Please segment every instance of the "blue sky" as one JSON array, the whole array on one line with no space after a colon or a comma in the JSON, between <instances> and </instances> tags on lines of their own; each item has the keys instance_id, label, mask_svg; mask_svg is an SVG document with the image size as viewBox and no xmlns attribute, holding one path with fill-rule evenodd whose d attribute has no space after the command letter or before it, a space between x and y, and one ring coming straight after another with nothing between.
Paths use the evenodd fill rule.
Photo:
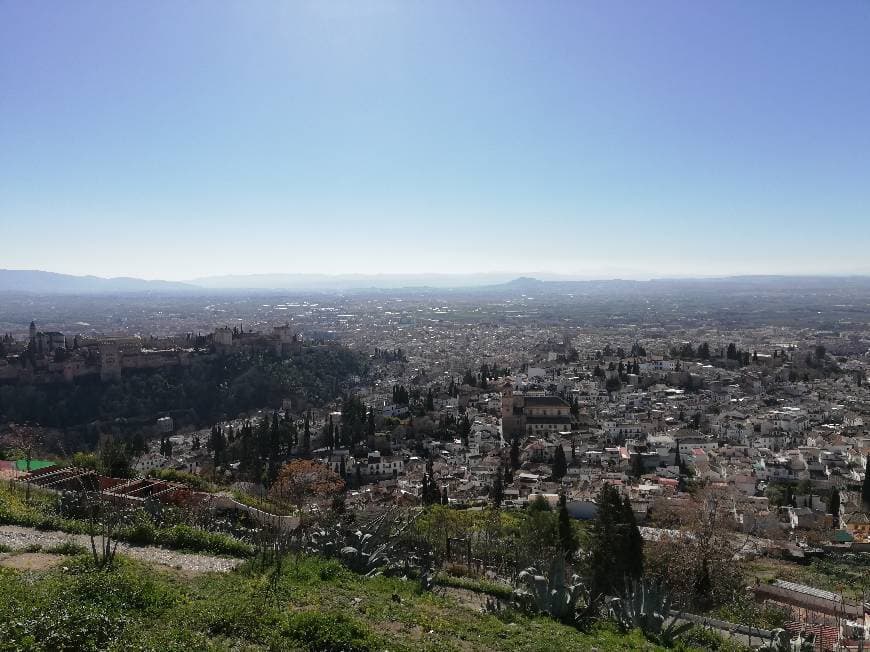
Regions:
<instances>
[{"instance_id":1,"label":"blue sky","mask_svg":"<svg viewBox=\"0 0 870 652\"><path fill-rule=\"evenodd\" d=\"M864 1L578 2L423 2L157 1L55 2L0 0L0 209L1 267L177 279L213 274L286 272L361 273L544 271L583 277L697 275L744 273L870 273L870 3Z\"/></svg>"}]
</instances>

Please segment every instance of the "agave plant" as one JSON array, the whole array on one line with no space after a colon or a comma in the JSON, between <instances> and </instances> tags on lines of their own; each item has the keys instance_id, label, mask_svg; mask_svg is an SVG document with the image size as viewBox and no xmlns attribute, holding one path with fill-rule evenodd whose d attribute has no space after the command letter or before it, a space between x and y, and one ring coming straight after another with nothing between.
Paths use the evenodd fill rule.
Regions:
<instances>
[{"instance_id":1,"label":"agave plant","mask_svg":"<svg viewBox=\"0 0 870 652\"><path fill-rule=\"evenodd\" d=\"M541 613L566 622L576 622L578 605L582 597L588 605L589 593L577 575L573 575L568 583L565 578L565 561L562 555L556 554L551 561L548 575L539 574L535 568L527 568L518 575L517 582L520 586L513 591L513 603L519 608L529 613Z\"/></svg>"},{"instance_id":2,"label":"agave plant","mask_svg":"<svg viewBox=\"0 0 870 652\"><path fill-rule=\"evenodd\" d=\"M391 563L389 553L391 546L391 542L382 542L381 538L371 533L358 530L348 536L349 544L341 548L339 555L342 562L353 571L364 574L373 574L382 567Z\"/></svg>"},{"instance_id":3,"label":"agave plant","mask_svg":"<svg viewBox=\"0 0 870 652\"><path fill-rule=\"evenodd\" d=\"M311 531L308 535L305 550L310 553L317 554L327 557L332 557L336 556L344 545L344 538L339 528L335 527L328 528L318 528Z\"/></svg>"},{"instance_id":4,"label":"agave plant","mask_svg":"<svg viewBox=\"0 0 870 652\"><path fill-rule=\"evenodd\" d=\"M314 529L308 534L306 550L323 556L337 558L346 566L355 572L366 575L387 574L398 576L410 576L415 567L424 565L416 554L395 554L394 550L403 533L416 518L404 519L401 510L390 510L353 529L339 523L326 527ZM421 578L426 574L421 572Z\"/></svg>"},{"instance_id":5,"label":"agave plant","mask_svg":"<svg viewBox=\"0 0 870 652\"><path fill-rule=\"evenodd\" d=\"M814 637L810 635L799 634L795 639L792 639L790 633L783 629L779 628L772 631L770 643L760 648L758 652L812 652L815 648L814 641Z\"/></svg>"},{"instance_id":6,"label":"agave plant","mask_svg":"<svg viewBox=\"0 0 870 652\"><path fill-rule=\"evenodd\" d=\"M668 646L693 626L691 622L679 622L679 614L672 616L670 595L660 584L641 580L628 582L624 595L620 598L611 599L609 612L610 616L622 628L626 630L638 628L646 635L654 638Z\"/></svg>"}]
</instances>

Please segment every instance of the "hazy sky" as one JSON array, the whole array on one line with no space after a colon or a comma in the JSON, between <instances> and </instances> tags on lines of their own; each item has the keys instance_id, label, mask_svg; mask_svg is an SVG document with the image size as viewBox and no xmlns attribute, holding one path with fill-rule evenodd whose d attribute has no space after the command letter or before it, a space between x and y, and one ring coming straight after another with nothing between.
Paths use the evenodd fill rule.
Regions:
<instances>
[{"instance_id":1,"label":"hazy sky","mask_svg":"<svg viewBox=\"0 0 870 652\"><path fill-rule=\"evenodd\" d=\"M870 1L812 1L558 2L338 1L0 1L0 268L37 268L63 272L179 279L222 273L307 272L339 273L541 271L597 277L772 272L870 272Z\"/></svg>"}]
</instances>

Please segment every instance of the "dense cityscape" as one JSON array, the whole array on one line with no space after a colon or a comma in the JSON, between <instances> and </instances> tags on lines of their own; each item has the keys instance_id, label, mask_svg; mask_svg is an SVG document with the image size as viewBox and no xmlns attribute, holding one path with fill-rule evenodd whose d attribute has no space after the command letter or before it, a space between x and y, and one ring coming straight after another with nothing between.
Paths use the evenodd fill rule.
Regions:
<instances>
[{"instance_id":1,"label":"dense cityscape","mask_svg":"<svg viewBox=\"0 0 870 652\"><path fill-rule=\"evenodd\" d=\"M1 0L0 22L0 652L862 652L870 647L870 79L870 1L763 2L442 0L231 0L42 2Z\"/></svg>"},{"instance_id":2,"label":"dense cityscape","mask_svg":"<svg viewBox=\"0 0 870 652\"><path fill-rule=\"evenodd\" d=\"M644 285L594 293L595 285L518 280L503 285L445 290L412 288L309 295L275 292L103 296L8 294L9 315L0 344L0 417L4 422L3 475L8 481L0 540L21 565L49 530L76 533L89 516L108 529L111 519L95 517L81 501L96 500L113 505L114 529L102 535L135 545L249 556L310 551L377 574L426 577L434 591L456 596L468 609L525 609L589 627L610 599L628 603L636 591L659 592L666 630L645 633L660 644L686 624L689 638L708 635L739 649L796 637L825 649L864 639L864 549L870 549L867 476L870 337L866 282L816 279L758 278L667 284L638 306L633 300ZM578 574L569 614L523 603L525 569ZM14 315L47 299L58 308L50 327ZM182 524L205 539L193 544L173 540ZM187 553L192 568L235 567ZM782 314L814 312L798 326L784 325ZM31 490L41 497L38 507L13 507ZM672 295L695 308L675 319ZM369 550L352 537L369 535L378 543ZM795 283L807 285L800 300L789 300ZM628 622L612 604L606 621ZM394 555L409 555L399 571ZM176 565L183 552L161 562Z\"/></svg>"}]
</instances>

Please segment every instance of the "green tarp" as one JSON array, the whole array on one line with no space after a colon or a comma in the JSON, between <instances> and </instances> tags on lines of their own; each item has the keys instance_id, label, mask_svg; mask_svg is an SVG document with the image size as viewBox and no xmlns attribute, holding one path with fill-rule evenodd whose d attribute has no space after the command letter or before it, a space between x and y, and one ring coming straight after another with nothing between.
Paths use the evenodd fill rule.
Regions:
<instances>
[{"instance_id":1,"label":"green tarp","mask_svg":"<svg viewBox=\"0 0 870 652\"><path fill-rule=\"evenodd\" d=\"M30 470L32 471L52 466L54 466L55 462L44 460L40 460L32 459L30 462ZM19 471L26 471L28 468L27 461L23 459L15 461L16 469Z\"/></svg>"}]
</instances>

